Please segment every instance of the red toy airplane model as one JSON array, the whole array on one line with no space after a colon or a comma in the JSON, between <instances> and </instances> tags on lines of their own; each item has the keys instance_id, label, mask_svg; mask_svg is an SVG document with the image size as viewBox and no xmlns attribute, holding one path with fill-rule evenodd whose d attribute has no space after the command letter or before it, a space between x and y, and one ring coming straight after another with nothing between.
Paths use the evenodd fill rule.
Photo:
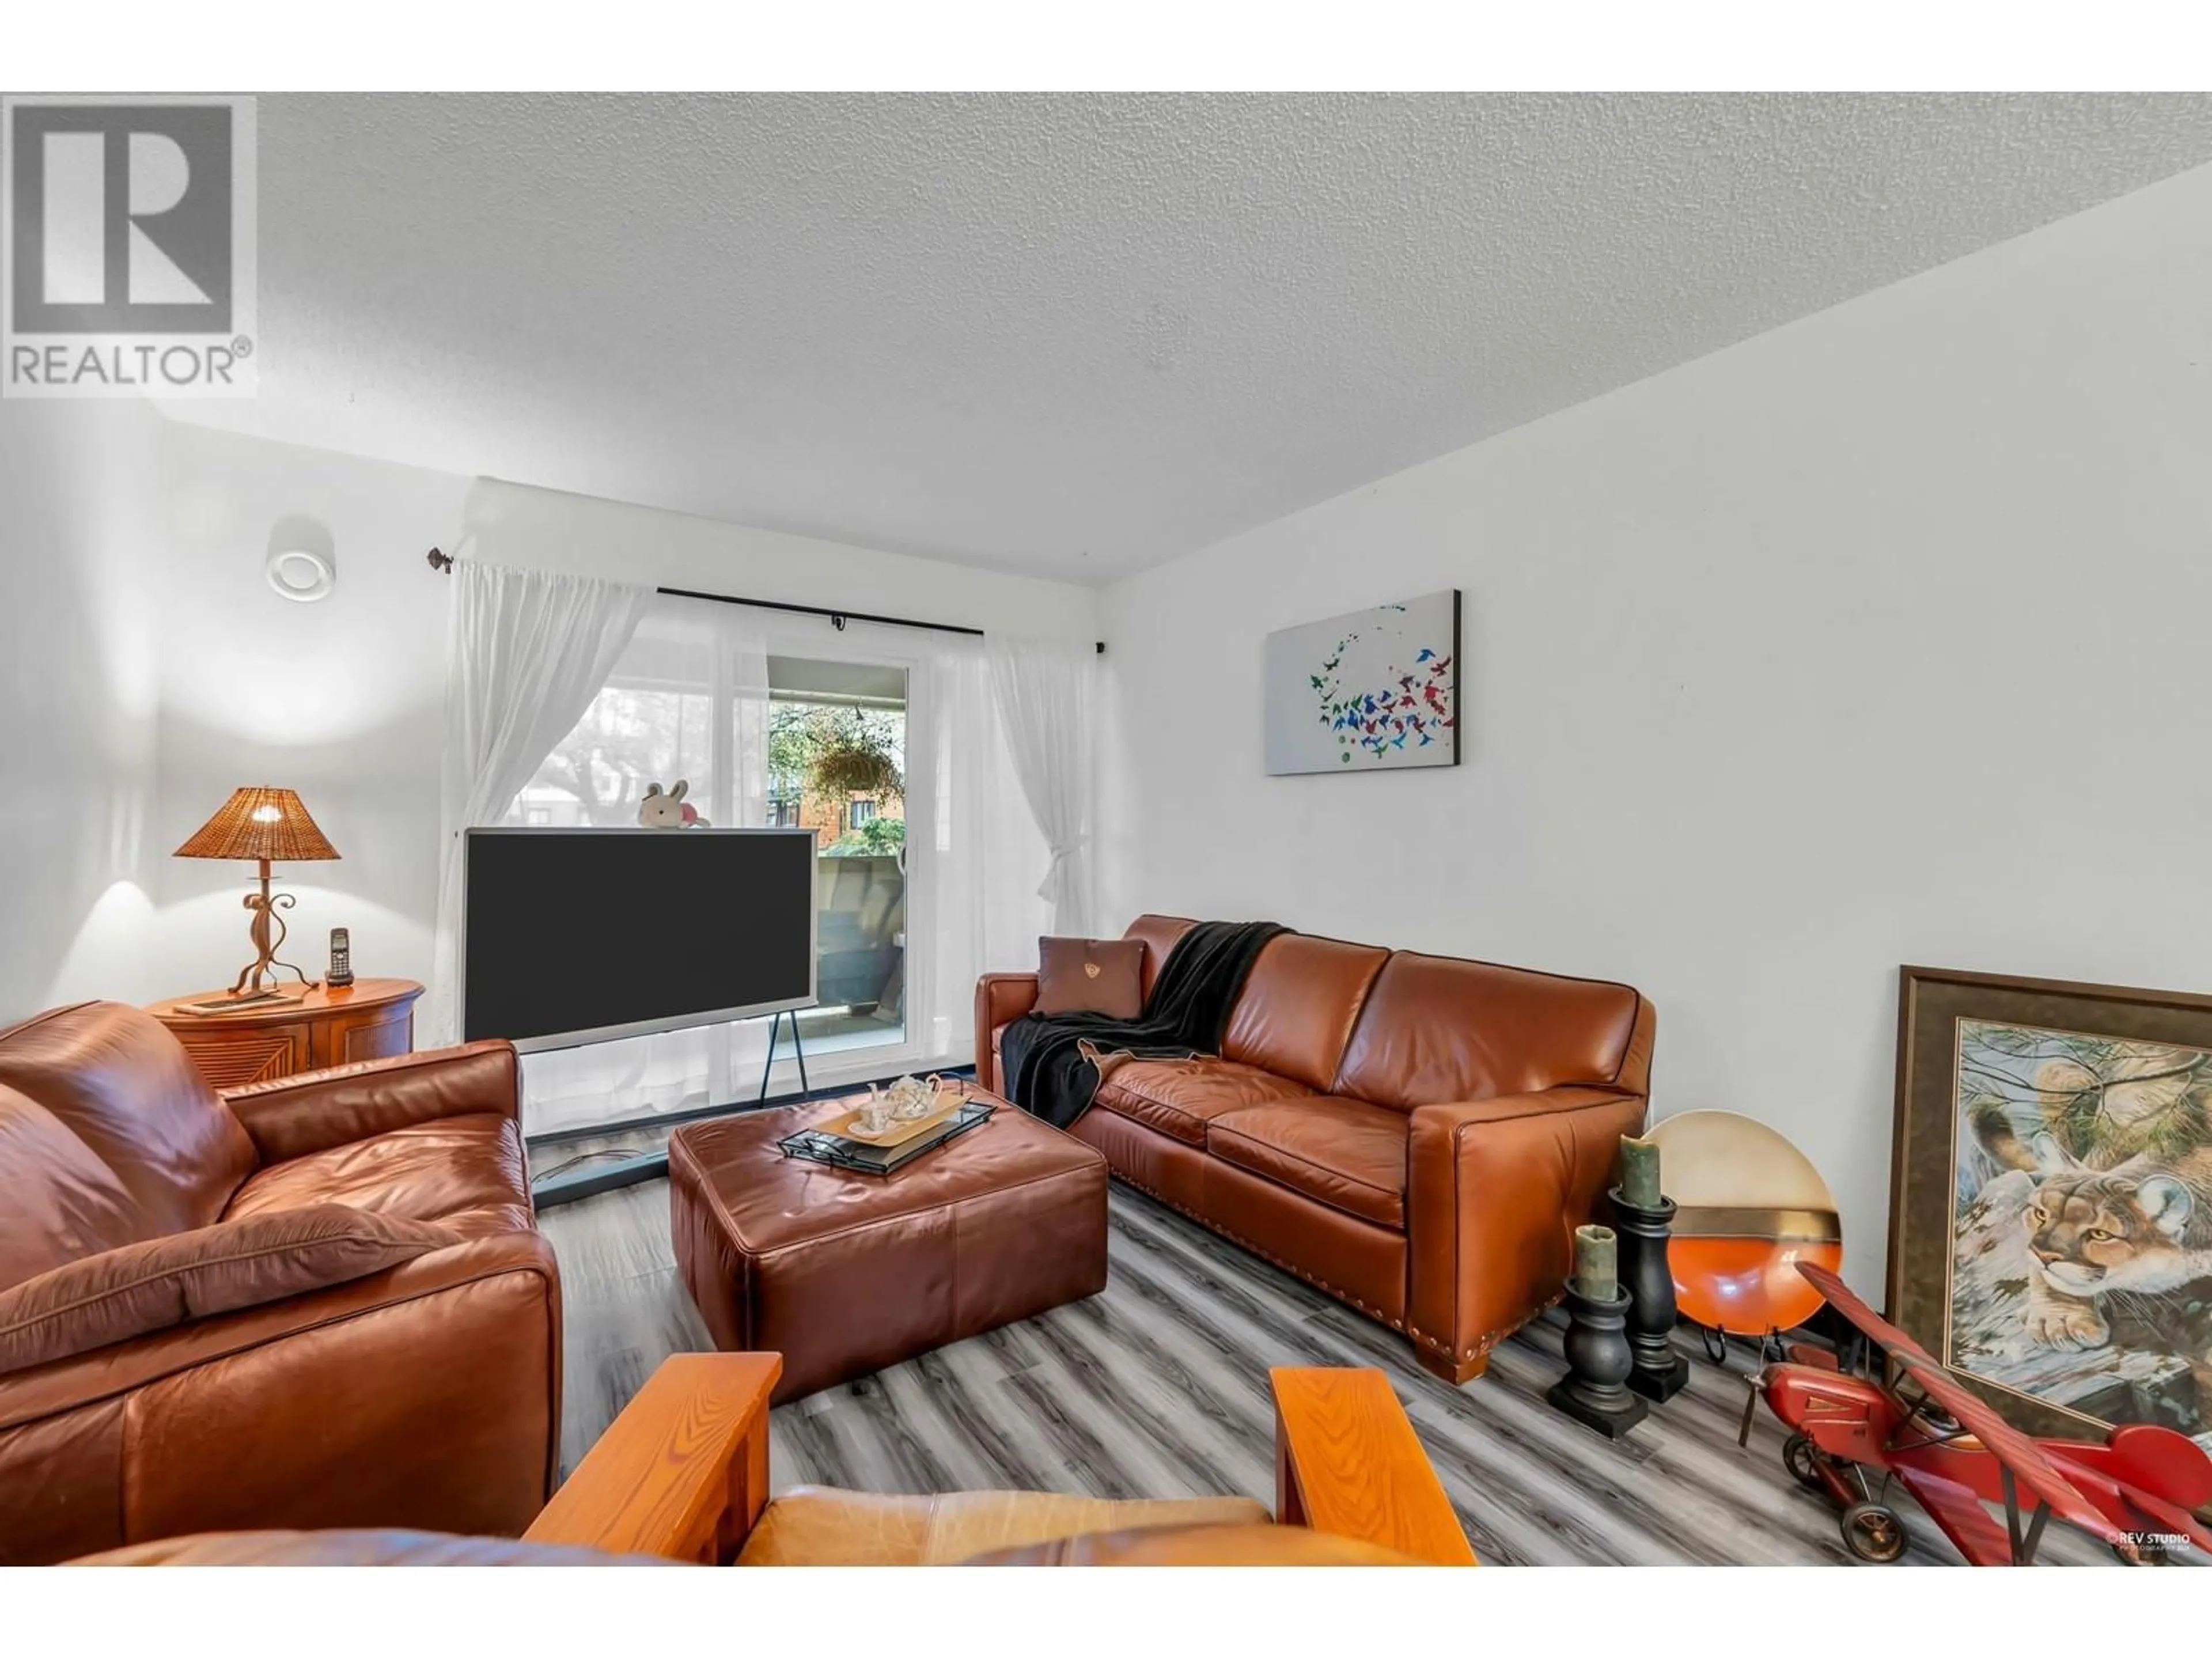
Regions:
<instances>
[{"instance_id":1,"label":"red toy airplane model","mask_svg":"<svg viewBox=\"0 0 2212 1659\"><path fill-rule=\"evenodd\" d=\"M1972 1565L2032 1564L2046 1521L2053 1515L2106 1542L2129 1563L2162 1556L2167 1540L2187 1541L2212 1554L2212 1533L2189 1512L2212 1502L2212 1460L2194 1441L2173 1430L2144 1424L2117 1427L2103 1443L2029 1438L1962 1385L1911 1338L1874 1312L1827 1269L1800 1261L1797 1270L1843 1318L1884 1350L1898 1368L1893 1385L1847 1375L1825 1351L1795 1344L1787 1361L1765 1367L1746 1407L1743 1441L1760 1395L1792 1433L1783 1449L1784 1463L1799 1480L1838 1504L1843 1540L1854 1555L1869 1561L1893 1561L1907 1547L1904 1522L1867 1484L1869 1468L1899 1480ZM2021 1512L2022 1487L2035 1502L2024 1527ZM2005 1522L2001 1528L1984 1504L2002 1504Z\"/></svg>"}]
</instances>

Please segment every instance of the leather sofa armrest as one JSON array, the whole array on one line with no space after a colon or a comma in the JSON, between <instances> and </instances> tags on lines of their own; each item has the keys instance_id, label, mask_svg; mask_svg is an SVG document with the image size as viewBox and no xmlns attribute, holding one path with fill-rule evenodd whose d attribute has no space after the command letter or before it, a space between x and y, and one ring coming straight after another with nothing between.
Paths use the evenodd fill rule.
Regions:
<instances>
[{"instance_id":1,"label":"leather sofa armrest","mask_svg":"<svg viewBox=\"0 0 2212 1659\"><path fill-rule=\"evenodd\" d=\"M520 1103L519 1064L514 1047L503 1041L485 1042L340 1066L224 1091L222 1097L247 1130L264 1167L449 1115L489 1113L518 1120Z\"/></svg>"},{"instance_id":2,"label":"leather sofa armrest","mask_svg":"<svg viewBox=\"0 0 2212 1659\"><path fill-rule=\"evenodd\" d=\"M557 1262L550 1242L538 1233L504 1232L465 1240L368 1276L269 1304L194 1318L128 1341L0 1376L0 1433L88 1404L106 1401L295 1337L512 1274L529 1275L557 1333L561 1292Z\"/></svg>"},{"instance_id":3,"label":"leather sofa armrest","mask_svg":"<svg viewBox=\"0 0 2212 1659\"><path fill-rule=\"evenodd\" d=\"M975 1064L978 1085L988 1091L1004 1094L992 1046L992 1036L998 1028L1031 1012L1038 996L1038 975L1034 972L996 972L983 975L978 980L975 998Z\"/></svg>"},{"instance_id":4,"label":"leather sofa armrest","mask_svg":"<svg viewBox=\"0 0 2212 1659\"><path fill-rule=\"evenodd\" d=\"M1555 1299L1571 1266L1572 1229L1590 1218L1613 1176L1620 1134L1638 1132L1644 1123L1648 1103L1641 1094L1607 1086L1568 1085L1534 1093L1419 1107L1410 1115L1407 1219L1412 1266L1408 1329L1430 1368L1457 1382L1480 1373L1492 1347Z\"/></svg>"}]
</instances>

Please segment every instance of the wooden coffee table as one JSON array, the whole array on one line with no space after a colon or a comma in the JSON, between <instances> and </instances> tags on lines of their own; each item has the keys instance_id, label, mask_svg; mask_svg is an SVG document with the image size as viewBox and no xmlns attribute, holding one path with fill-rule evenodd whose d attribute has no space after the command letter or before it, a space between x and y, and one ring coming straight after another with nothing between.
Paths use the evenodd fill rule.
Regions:
<instances>
[{"instance_id":1,"label":"wooden coffee table","mask_svg":"<svg viewBox=\"0 0 2212 1659\"><path fill-rule=\"evenodd\" d=\"M782 1154L779 1140L850 1109L851 1101L814 1102L684 1126L669 1140L672 1239L678 1271L719 1348L782 1353L779 1403L1103 1290L1107 1281L1107 1162L1091 1146L978 1090L972 1095L998 1103L993 1119L888 1176L864 1175Z\"/></svg>"}]
</instances>

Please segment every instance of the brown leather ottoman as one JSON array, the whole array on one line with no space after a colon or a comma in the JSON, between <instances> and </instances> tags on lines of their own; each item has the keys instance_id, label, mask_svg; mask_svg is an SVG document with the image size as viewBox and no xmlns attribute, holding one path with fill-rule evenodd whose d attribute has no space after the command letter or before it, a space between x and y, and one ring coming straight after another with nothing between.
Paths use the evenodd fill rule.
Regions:
<instances>
[{"instance_id":1,"label":"brown leather ottoman","mask_svg":"<svg viewBox=\"0 0 2212 1659\"><path fill-rule=\"evenodd\" d=\"M814 1103L678 1127L669 1142L673 1247L679 1273L720 1349L781 1352L783 1376L773 1398L780 1404L978 1333L1103 1291L1107 1281L1107 1162L1096 1150L1003 1103L989 1121L887 1176L862 1176L780 1153L778 1140L847 1109L842 1103Z\"/></svg>"}]
</instances>

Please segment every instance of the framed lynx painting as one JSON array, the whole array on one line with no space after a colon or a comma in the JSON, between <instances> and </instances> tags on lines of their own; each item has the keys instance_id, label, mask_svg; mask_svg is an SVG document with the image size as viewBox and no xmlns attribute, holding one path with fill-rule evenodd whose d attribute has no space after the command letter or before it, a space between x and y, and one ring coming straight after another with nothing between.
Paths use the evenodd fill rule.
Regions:
<instances>
[{"instance_id":1,"label":"framed lynx painting","mask_svg":"<svg viewBox=\"0 0 2212 1659\"><path fill-rule=\"evenodd\" d=\"M2028 1431L2094 1437L2098 1426L2151 1422L2181 1431L2212 1451L2212 997L1909 967L1902 968L1889 1283L1892 1318Z\"/></svg>"}]
</instances>

